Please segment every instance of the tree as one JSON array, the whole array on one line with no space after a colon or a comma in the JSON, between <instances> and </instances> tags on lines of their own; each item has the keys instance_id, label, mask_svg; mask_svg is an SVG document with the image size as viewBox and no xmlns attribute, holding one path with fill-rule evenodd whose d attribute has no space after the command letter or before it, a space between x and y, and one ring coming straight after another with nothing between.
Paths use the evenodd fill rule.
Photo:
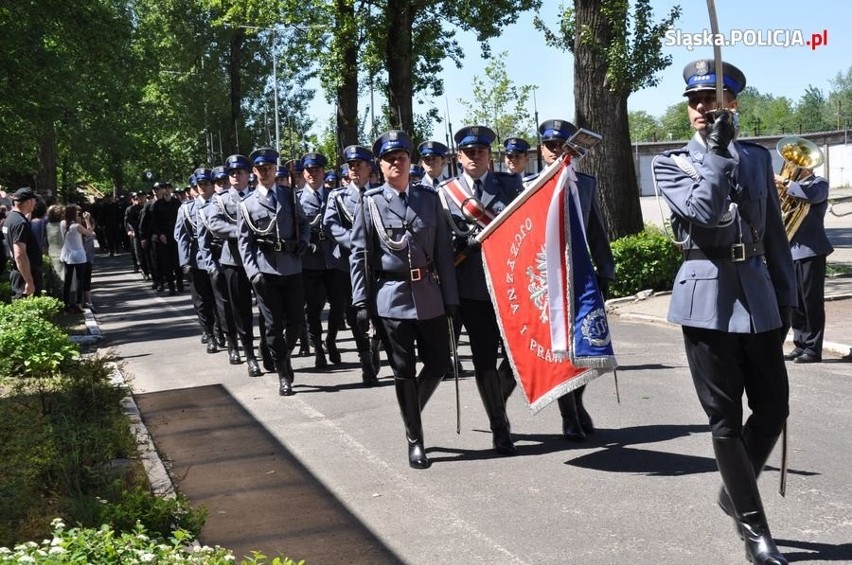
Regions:
<instances>
[{"instance_id":1,"label":"tree","mask_svg":"<svg viewBox=\"0 0 852 565\"><path fill-rule=\"evenodd\" d=\"M630 15L628 0L574 0L573 8L566 8L561 17L558 33L551 30L538 18L535 25L543 31L549 44L571 51L574 55L576 118L576 125L599 132L603 135L603 142L580 162L580 168L597 176L601 208L609 226L609 236L614 239L643 231L638 186L631 150L627 100L632 92L659 83L658 72L670 65L671 57L661 55L662 37L680 15L679 7L672 8L667 18L657 23L652 22L653 14L648 0L637 0Z\"/></svg>"},{"instance_id":2,"label":"tree","mask_svg":"<svg viewBox=\"0 0 852 565\"><path fill-rule=\"evenodd\" d=\"M639 142L656 141L661 127L659 120L645 111L629 111L628 118L630 130L630 138L632 142Z\"/></svg>"},{"instance_id":3,"label":"tree","mask_svg":"<svg viewBox=\"0 0 852 565\"><path fill-rule=\"evenodd\" d=\"M824 131L832 128L828 112L829 111L828 102L821 90L809 84L808 87L796 106L794 118L796 123L796 130L799 132L807 132Z\"/></svg>"},{"instance_id":4,"label":"tree","mask_svg":"<svg viewBox=\"0 0 852 565\"><path fill-rule=\"evenodd\" d=\"M830 92L828 101L830 117L831 117L835 128L839 130L848 127L852 121L852 66L850 66L845 73L839 72L834 79L830 81L832 87Z\"/></svg>"},{"instance_id":5,"label":"tree","mask_svg":"<svg viewBox=\"0 0 852 565\"><path fill-rule=\"evenodd\" d=\"M527 108L530 92L535 88L531 85L516 86L508 76L504 61L508 53L503 51L485 67L485 78L477 76L473 78L472 85L473 100L458 100L467 110L464 122L469 125L484 125L493 129L497 135L495 143L499 145L503 139L512 136L519 136L531 140L537 127Z\"/></svg>"},{"instance_id":6,"label":"tree","mask_svg":"<svg viewBox=\"0 0 852 565\"><path fill-rule=\"evenodd\" d=\"M664 114L660 117L661 133L659 137L660 141L688 140L694 133L689 122L687 101L685 99L668 107Z\"/></svg>"}]
</instances>

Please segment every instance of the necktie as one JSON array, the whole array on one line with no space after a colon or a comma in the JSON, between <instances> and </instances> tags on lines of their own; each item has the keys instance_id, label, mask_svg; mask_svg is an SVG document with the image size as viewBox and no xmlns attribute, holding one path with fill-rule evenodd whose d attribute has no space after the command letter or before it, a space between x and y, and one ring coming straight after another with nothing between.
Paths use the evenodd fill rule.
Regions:
<instances>
[{"instance_id":1,"label":"necktie","mask_svg":"<svg viewBox=\"0 0 852 565\"><path fill-rule=\"evenodd\" d=\"M482 196L482 182L480 179L476 179L474 183L474 195L477 200L481 200Z\"/></svg>"},{"instance_id":2,"label":"necktie","mask_svg":"<svg viewBox=\"0 0 852 565\"><path fill-rule=\"evenodd\" d=\"M438 187L439 181L436 177L434 180L433 178L433 187L436 188Z\"/></svg>"},{"instance_id":3,"label":"necktie","mask_svg":"<svg viewBox=\"0 0 852 565\"><path fill-rule=\"evenodd\" d=\"M400 197L403 207L407 209L407 192L404 191L400 193Z\"/></svg>"},{"instance_id":4,"label":"necktie","mask_svg":"<svg viewBox=\"0 0 852 565\"><path fill-rule=\"evenodd\" d=\"M277 206L277 200L275 194L274 189L269 189L267 194L267 198L270 205L274 208Z\"/></svg>"}]
</instances>

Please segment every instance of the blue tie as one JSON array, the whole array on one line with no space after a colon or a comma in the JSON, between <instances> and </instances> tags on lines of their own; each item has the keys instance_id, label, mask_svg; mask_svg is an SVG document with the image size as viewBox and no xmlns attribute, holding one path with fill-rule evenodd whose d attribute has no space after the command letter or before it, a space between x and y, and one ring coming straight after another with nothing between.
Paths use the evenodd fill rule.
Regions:
<instances>
[{"instance_id":1,"label":"blue tie","mask_svg":"<svg viewBox=\"0 0 852 565\"><path fill-rule=\"evenodd\" d=\"M474 181L474 196L477 200L481 200L482 196L482 180L478 179Z\"/></svg>"},{"instance_id":2,"label":"blue tie","mask_svg":"<svg viewBox=\"0 0 852 565\"><path fill-rule=\"evenodd\" d=\"M276 208L277 204L277 200L274 191L274 189L269 189L267 195L268 201L271 206L271 207Z\"/></svg>"},{"instance_id":3,"label":"blue tie","mask_svg":"<svg viewBox=\"0 0 852 565\"><path fill-rule=\"evenodd\" d=\"M403 208L407 209L407 192L404 191L400 193L400 197L403 205Z\"/></svg>"}]
</instances>

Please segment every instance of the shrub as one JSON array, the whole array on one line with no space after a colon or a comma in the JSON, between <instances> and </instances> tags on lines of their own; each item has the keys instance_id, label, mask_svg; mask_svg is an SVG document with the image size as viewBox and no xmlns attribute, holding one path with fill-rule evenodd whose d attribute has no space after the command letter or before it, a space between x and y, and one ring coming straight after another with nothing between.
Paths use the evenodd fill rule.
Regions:
<instances>
[{"instance_id":1,"label":"shrub","mask_svg":"<svg viewBox=\"0 0 852 565\"><path fill-rule=\"evenodd\" d=\"M618 275L610 288L611 296L616 297L630 296L648 288L657 291L671 290L674 278L681 262L681 255L675 244L658 228L646 225L645 230L638 234L618 239L611 244Z\"/></svg>"},{"instance_id":2,"label":"shrub","mask_svg":"<svg viewBox=\"0 0 852 565\"><path fill-rule=\"evenodd\" d=\"M11 284L5 272L0 272L0 303L5 303L7 304L11 302Z\"/></svg>"}]
</instances>

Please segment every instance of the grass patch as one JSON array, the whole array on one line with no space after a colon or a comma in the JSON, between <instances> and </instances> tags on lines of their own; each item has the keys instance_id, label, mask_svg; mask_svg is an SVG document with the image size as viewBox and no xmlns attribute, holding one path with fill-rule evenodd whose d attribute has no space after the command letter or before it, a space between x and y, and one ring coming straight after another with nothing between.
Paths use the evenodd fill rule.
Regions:
<instances>
[{"instance_id":1,"label":"grass patch","mask_svg":"<svg viewBox=\"0 0 852 565\"><path fill-rule=\"evenodd\" d=\"M852 276L852 264L848 263L827 263L826 270L826 275L830 277Z\"/></svg>"}]
</instances>

